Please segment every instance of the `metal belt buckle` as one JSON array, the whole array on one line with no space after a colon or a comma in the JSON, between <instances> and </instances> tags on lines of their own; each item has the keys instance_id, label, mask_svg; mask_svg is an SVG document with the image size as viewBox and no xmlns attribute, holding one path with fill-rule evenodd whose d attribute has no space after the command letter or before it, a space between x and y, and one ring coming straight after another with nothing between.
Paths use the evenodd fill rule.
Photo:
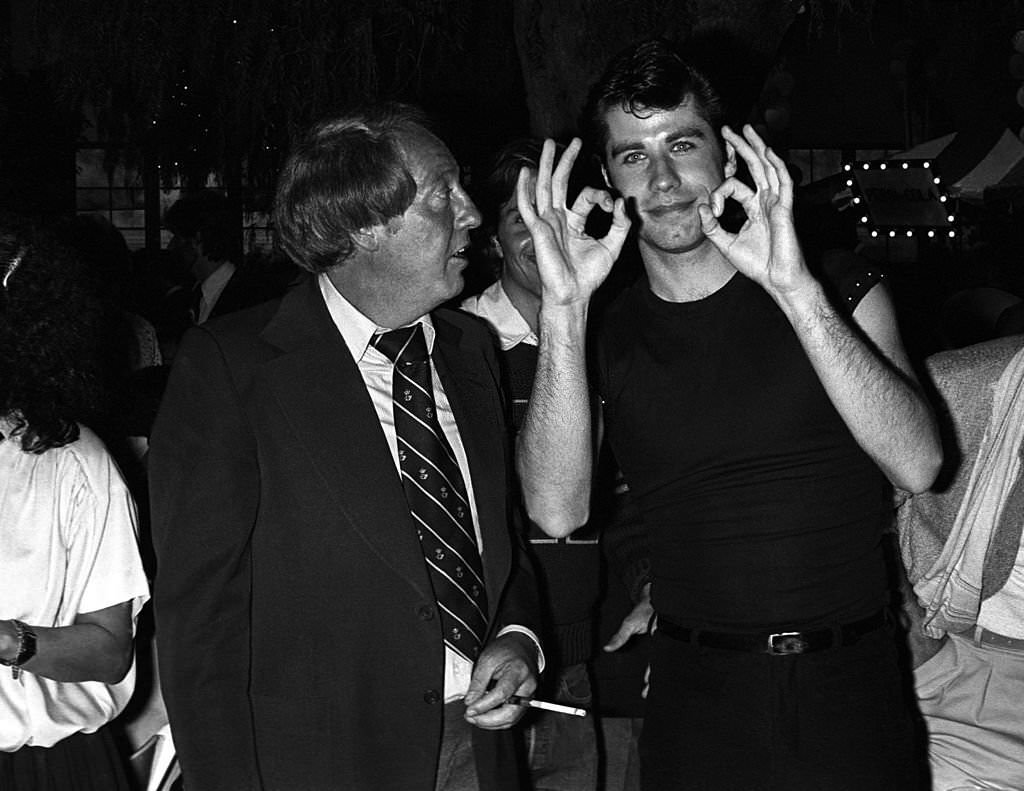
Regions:
<instances>
[{"instance_id":1,"label":"metal belt buckle","mask_svg":"<svg viewBox=\"0 0 1024 791\"><path fill-rule=\"evenodd\" d=\"M802 637L800 632L784 632L770 634L768 638L768 653L775 655L782 655L803 654L809 647L808 642Z\"/></svg>"}]
</instances>

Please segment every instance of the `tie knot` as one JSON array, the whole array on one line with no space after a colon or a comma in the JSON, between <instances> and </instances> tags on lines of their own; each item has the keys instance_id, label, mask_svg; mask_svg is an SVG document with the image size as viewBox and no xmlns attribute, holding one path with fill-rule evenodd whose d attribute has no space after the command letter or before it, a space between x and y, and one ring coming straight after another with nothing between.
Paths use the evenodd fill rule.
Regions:
<instances>
[{"instance_id":1,"label":"tie knot","mask_svg":"<svg viewBox=\"0 0 1024 791\"><path fill-rule=\"evenodd\" d=\"M403 363L422 362L428 360L428 355L422 324L418 323L410 327L404 327L388 331L373 337L371 343L396 364Z\"/></svg>"}]
</instances>

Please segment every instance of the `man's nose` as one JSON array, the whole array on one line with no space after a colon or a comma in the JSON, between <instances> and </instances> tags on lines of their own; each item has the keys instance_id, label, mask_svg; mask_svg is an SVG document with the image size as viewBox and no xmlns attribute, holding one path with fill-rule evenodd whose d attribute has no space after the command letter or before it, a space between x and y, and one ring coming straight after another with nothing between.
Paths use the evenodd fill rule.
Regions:
<instances>
[{"instance_id":1,"label":"man's nose","mask_svg":"<svg viewBox=\"0 0 1024 791\"><path fill-rule=\"evenodd\" d=\"M473 228L479 227L482 221L482 216L472 200L464 191L460 191L460 200L456 216L456 222L458 227Z\"/></svg>"},{"instance_id":2,"label":"man's nose","mask_svg":"<svg viewBox=\"0 0 1024 791\"><path fill-rule=\"evenodd\" d=\"M653 190L658 191L667 191L675 188L681 183L673 161L668 156L660 155L651 158L651 185Z\"/></svg>"}]
</instances>

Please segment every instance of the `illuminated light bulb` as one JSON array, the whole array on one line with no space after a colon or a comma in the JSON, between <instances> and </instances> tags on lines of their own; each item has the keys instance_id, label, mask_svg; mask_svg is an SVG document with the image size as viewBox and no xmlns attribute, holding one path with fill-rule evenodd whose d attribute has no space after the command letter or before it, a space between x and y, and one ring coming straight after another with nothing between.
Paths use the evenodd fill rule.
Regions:
<instances>
[{"instance_id":1,"label":"illuminated light bulb","mask_svg":"<svg viewBox=\"0 0 1024 791\"><path fill-rule=\"evenodd\" d=\"M866 162L862 165L863 170L869 170L870 168L870 164Z\"/></svg>"},{"instance_id":2,"label":"illuminated light bulb","mask_svg":"<svg viewBox=\"0 0 1024 791\"><path fill-rule=\"evenodd\" d=\"M939 198L940 202L946 203L945 202L947 201L947 196L943 195L942 194Z\"/></svg>"},{"instance_id":3,"label":"illuminated light bulb","mask_svg":"<svg viewBox=\"0 0 1024 791\"><path fill-rule=\"evenodd\" d=\"M862 223L866 224L868 221L868 217L866 216L862 216L861 219L861 223Z\"/></svg>"},{"instance_id":4,"label":"illuminated light bulb","mask_svg":"<svg viewBox=\"0 0 1024 791\"><path fill-rule=\"evenodd\" d=\"M933 230L929 230L927 234L929 238L933 238L935 235L935 231Z\"/></svg>"},{"instance_id":5,"label":"illuminated light bulb","mask_svg":"<svg viewBox=\"0 0 1024 791\"><path fill-rule=\"evenodd\" d=\"M848 172L851 170L852 166L848 163L844 165L844 171Z\"/></svg>"},{"instance_id":6,"label":"illuminated light bulb","mask_svg":"<svg viewBox=\"0 0 1024 791\"><path fill-rule=\"evenodd\" d=\"M878 236L878 232L877 230L873 230L871 233L871 235L873 238L877 238Z\"/></svg>"},{"instance_id":7,"label":"illuminated light bulb","mask_svg":"<svg viewBox=\"0 0 1024 791\"><path fill-rule=\"evenodd\" d=\"M933 183L937 185L940 184L940 180L937 176L933 179Z\"/></svg>"},{"instance_id":8,"label":"illuminated light bulb","mask_svg":"<svg viewBox=\"0 0 1024 791\"><path fill-rule=\"evenodd\" d=\"M858 205L862 202L861 201L860 197L854 197L852 201L854 205Z\"/></svg>"},{"instance_id":9,"label":"illuminated light bulb","mask_svg":"<svg viewBox=\"0 0 1024 791\"><path fill-rule=\"evenodd\" d=\"M951 223L954 222L955 218L953 215L948 215L947 217L947 221Z\"/></svg>"},{"instance_id":10,"label":"illuminated light bulb","mask_svg":"<svg viewBox=\"0 0 1024 791\"><path fill-rule=\"evenodd\" d=\"M951 238L955 237L955 231L951 230L948 232L948 236Z\"/></svg>"},{"instance_id":11,"label":"illuminated light bulb","mask_svg":"<svg viewBox=\"0 0 1024 791\"><path fill-rule=\"evenodd\" d=\"M881 163L879 167L880 167L880 170L885 170L887 166L885 163Z\"/></svg>"},{"instance_id":12,"label":"illuminated light bulb","mask_svg":"<svg viewBox=\"0 0 1024 791\"><path fill-rule=\"evenodd\" d=\"M907 169L909 168L909 164L905 162L902 165L902 169L906 170Z\"/></svg>"},{"instance_id":13,"label":"illuminated light bulb","mask_svg":"<svg viewBox=\"0 0 1024 791\"><path fill-rule=\"evenodd\" d=\"M930 162L926 162L928 161L924 162L922 166L926 169L930 168Z\"/></svg>"},{"instance_id":14,"label":"illuminated light bulb","mask_svg":"<svg viewBox=\"0 0 1024 791\"><path fill-rule=\"evenodd\" d=\"M852 180L848 180L847 179L846 184L848 187L852 187L854 182Z\"/></svg>"},{"instance_id":15,"label":"illuminated light bulb","mask_svg":"<svg viewBox=\"0 0 1024 791\"><path fill-rule=\"evenodd\" d=\"M911 230L907 230L906 232L906 236L908 237L912 237L913 235L913 231Z\"/></svg>"},{"instance_id":16,"label":"illuminated light bulb","mask_svg":"<svg viewBox=\"0 0 1024 791\"><path fill-rule=\"evenodd\" d=\"M896 236L896 232L894 230L890 230L889 232L889 236L890 238L894 238Z\"/></svg>"}]
</instances>

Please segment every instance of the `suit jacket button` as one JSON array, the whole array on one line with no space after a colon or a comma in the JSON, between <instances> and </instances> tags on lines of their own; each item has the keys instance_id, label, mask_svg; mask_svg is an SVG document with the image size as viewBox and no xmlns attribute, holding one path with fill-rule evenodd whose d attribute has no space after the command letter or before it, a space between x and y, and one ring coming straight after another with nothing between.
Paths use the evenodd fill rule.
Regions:
<instances>
[{"instance_id":1,"label":"suit jacket button","mask_svg":"<svg viewBox=\"0 0 1024 791\"><path fill-rule=\"evenodd\" d=\"M417 608L417 614L421 621L431 621L434 617L434 608L429 605L422 605Z\"/></svg>"},{"instance_id":2,"label":"suit jacket button","mask_svg":"<svg viewBox=\"0 0 1024 791\"><path fill-rule=\"evenodd\" d=\"M442 697L439 691L435 689L429 689L424 693L423 698L427 704L435 704L441 701Z\"/></svg>"}]
</instances>

